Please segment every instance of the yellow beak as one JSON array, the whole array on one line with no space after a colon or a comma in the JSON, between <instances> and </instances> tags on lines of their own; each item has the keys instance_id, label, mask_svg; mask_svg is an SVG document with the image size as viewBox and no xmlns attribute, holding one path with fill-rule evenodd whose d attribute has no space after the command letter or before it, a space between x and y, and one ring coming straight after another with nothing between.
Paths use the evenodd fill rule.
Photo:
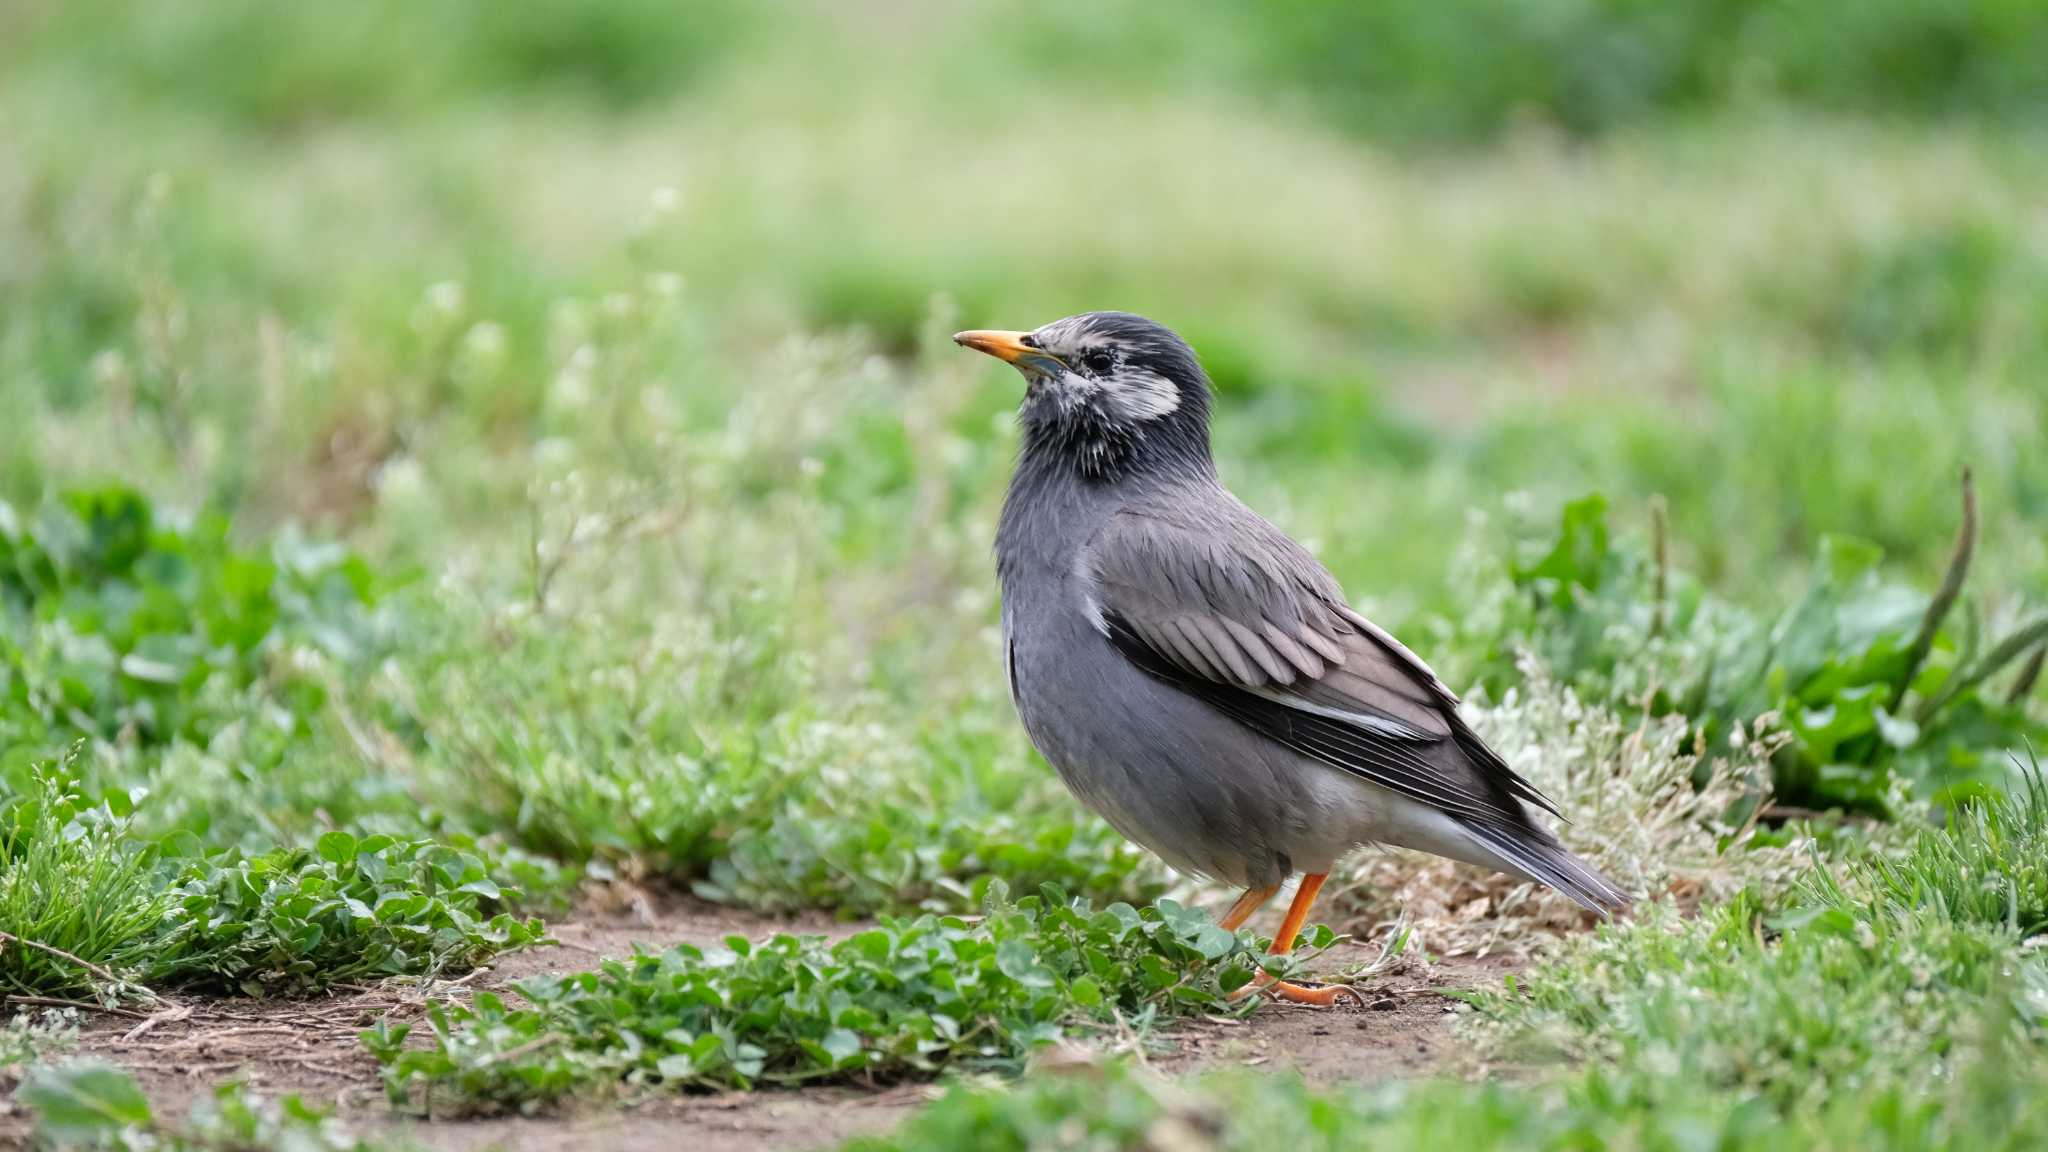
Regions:
<instances>
[{"instance_id":1,"label":"yellow beak","mask_svg":"<svg viewBox=\"0 0 2048 1152\"><path fill-rule=\"evenodd\" d=\"M956 344L996 357L1021 369L1060 372L1065 366L1057 358L1024 342L1026 332L995 330L971 330L956 333L953 338Z\"/></svg>"}]
</instances>

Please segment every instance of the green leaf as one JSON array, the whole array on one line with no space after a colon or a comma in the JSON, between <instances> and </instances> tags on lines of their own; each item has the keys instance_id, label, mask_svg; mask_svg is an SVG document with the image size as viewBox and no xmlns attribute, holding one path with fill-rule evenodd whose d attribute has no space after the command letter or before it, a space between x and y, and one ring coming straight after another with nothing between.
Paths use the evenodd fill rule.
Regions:
<instances>
[{"instance_id":1,"label":"green leaf","mask_svg":"<svg viewBox=\"0 0 2048 1152\"><path fill-rule=\"evenodd\" d=\"M1055 985L1055 978L1039 962L1036 953L1027 943L1017 940L1003 941L996 950L998 969L1006 976L1027 988L1046 988Z\"/></svg>"},{"instance_id":2,"label":"green leaf","mask_svg":"<svg viewBox=\"0 0 2048 1152\"><path fill-rule=\"evenodd\" d=\"M842 1065L851 1059L859 1056L862 1049L861 1037L853 1031L842 1028L835 1028L827 1033L820 1043L826 1052L831 1056L834 1066Z\"/></svg>"},{"instance_id":3,"label":"green leaf","mask_svg":"<svg viewBox=\"0 0 2048 1152\"><path fill-rule=\"evenodd\" d=\"M1884 556L1882 546L1870 540L1845 534L1826 534L1819 541L1816 576L1821 581L1840 590L1874 575Z\"/></svg>"},{"instance_id":4,"label":"green leaf","mask_svg":"<svg viewBox=\"0 0 2048 1152\"><path fill-rule=\"evenodd\" d=\"M1200 955L1209 960L1215 960L1229 954L1237 944L1235 934L1212 923L1202 925L1195 935L1192 945Z\"/></svg>"},{"instance_id":5,"label":"green leaf","mask_svg":"<svg viewBox=\"0 0 2048 1152\"><path fill-rule=\"evenodd\" d=\"M1559 535L1549 552L1532 564L1516 566L1512 571L1516 583L1525 585L1541 581L1555 582L1557 589L1553 597L1560 603L1571 602L1574 587L1592 591L1599 588L1605 575L1609 553L1609 535L1607 523L1607 501L1603 495L1593 493L1567 504L1561 512Z\"/></svg>"},{"instance_id":6,"label":"green leaf","mask_svg":"<svg viewBox=\"0 0 2048 1152\"><path fill-rule=\"evenodd\" d=\"M323 834L317 842L316 851L323 859L336 864L350 863L356 856L358 849L356 838L348 832L336 830Z\"/></svg>"},{"instance_id":7,"label":"green leaf","mask_svg":"<svg viewBox=\"0 0 2048 1152\"><path fill-rule=\"evenodd\" d=\"M34 1066L16 1095L19 1100L37 1114L37 1131L52 1143L95 1143L108 1139L124 1129L149 1127L153 1116L146 1097L128 1072L106 1064L88 1061L58 1067Z\"/></svg>"},{"instance_id":8,"label":"green leaf","mask_svg":"<svg viewBox=\"0 0 2048 1152\"><path fill-rule=\"evenodd\" d=\"M1085 1008L1094 1008L1103 1004L1104 996L1101 986L1097 980L1091 976L1082 976L1069 984L1069 993L1075 1002Z\"/></svg>"}]
</instances>

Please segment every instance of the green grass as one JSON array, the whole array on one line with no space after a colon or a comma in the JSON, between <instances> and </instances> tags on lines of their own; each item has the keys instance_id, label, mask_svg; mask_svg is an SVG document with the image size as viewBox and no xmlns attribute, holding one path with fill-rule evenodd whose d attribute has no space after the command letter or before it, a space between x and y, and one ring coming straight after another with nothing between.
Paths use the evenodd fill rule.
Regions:
<instances>
[{"instance_id":1,"label":"green grass","mask_svg":"<svg viewBox=\"0 0 2048 1152\"><path fill-rule=\"evenodd\" d=\"M349 1134L328 1112L291 1095L272 1101L232 1081L194 1104L190 1117L182 1123L159 1116L129 1072L97 1061L79 1061L70 1064L37 1068L15 1097L36 1116L35 1139L50 1148L94 1148L117 1152L231 1152L246 1149L292 1148L313 1152L375 1152L409 1147L399 1142L361 1140Z\"/></svg>"},{"instance_id":2,"label":"green grass","mask_svg":"<svg viewBox=\"0 0 2048 1152\"><path fill-rule=\"evenodd\" d=\"M2048 595L2047 247L2041 13L2014 3L1309 5L1256 17L1209 0L1173 12L1070 2L952 6L531 3L512 13L460 0L283 9L235 0L176 9L94 0L0 12L0 524L0 930L76 952L116 980L31 948L0 948L6 987L77 998L150 988L298 995L338 981L455 971L541 933L529 917L614 878L763 910L826 909L987 959L1001 924L959 921L1003 885L1147 907L1173 879L1073 803L1025 743L1002 688L989 538L1016 443L1014 378L952 349L947 332L1116 306L1158 315L1192 338L1218 382L1217 457L1231 486L1322 555L1357 600L1473 693L1475 722L1566 804L1570 845L1643 891L1706 904L1559 946L1526 993L1488 1001L1498 1034L1588 1065L1496 1089L1437 1082L1365 1097L1238 1077L1193 1089L1312 1147L1347 1130L1487 1146L2023 1144L2040 1069L2035 992L1992 977L2036 968L2042 836L2009 755L2044 737L2040 623ZM672 1022L732 992L736 960L674 953L548 990L546 1002L447 1010L406 1091L507 1100L666 1082L705 1087L1018 1061L1038 1024L1086 1031L1156 990L1132 946L1086 998L1043 924L1014 930L1057 982L1029 995L995 964L975 1041L918 1052L932 1005L884 984L861 955L809 939L754 948L760 978L860 990L875 1018L836 1022L812 1000L778 1021ZM1352 866L1329 911L1366 926L1401 912L1426 947L1538 947L1577 916L1525 889L1401 857ZM1261 1129L1119 1069L1000 1096L961 1090L927 1121L1027 1135L1056 1113L1243 1144ZM1963 467L1977 477L1976 547L1959 595L1923 630L1952 561ZM1893 817L1756 827L1766 777L1782 802ZM1794 884L1812 830L1839 885ZM1901 1071L1910 1043L1949 1059L1922 1085ZM1667 1057L1693 1081L1644 1080Z\"/></svg>"},{"instance_id":3,"label":"green grass","mask_svg":"<svg viewBox=\"0 0 2048 1152\"><path fill-rule=\"evenodd\" d=\"M464 617L433 655L403 664L405 711L392 726L417 732L418 751L404 768L463 823L577 865L592 861L665 880L714 900L770 910L826 906L850 915L923 907L957 911L979 907L987 881L997 877L1024 891L1051 882L1101 901L1144 898L1160 890L1159 872L1100 824L1075 822L1065 793L1033 765L1015 732L989 722L996 704L979 694L957 720L933 722L868 694L834 705L772 620L773 604L723 635L660 626L647 633L588 619L494 622Z\"/></svg>"},{"instance_id":4,"label":"green grass","mask_svg":"<svg viewBox=\"0 0 2048 1152\"><path fill-rule=\"evenodd\" d=\"M1255 1002L1227 1000L1262 968L1280 975L1294 971L1298 958L1265 957L1250 932L1225 932L1202 913L1165 900L1142 910L1120 903L1097 910L1051 887L1010 905L999 888L983 916L889 920L837 942L782 934L758 943L731 936L721 950L680 945L660 955L643 952L580 974L534 978L516 986L527 1007L511 1007L491 992L430 1010L431 1039L425 1048L408 1045L409 1026L382 1024L363 1035L394 1102L436 1113L515 1106L529 1110L575 1092L795 1085L815 1081L928 1076L947 1067L1014 1069L1036 1047L1116 1025L1146 1032L1156 1020L1249 1010ZM1311 952L1329 947L1335 934L1317 925L1303 936Z\"/></svg>"},{"instance_id":5,"label":"green grass","mask_svg":"<svg viewBox=\"0 0 2048 1152\"><path fill-rule=\"evenodd\" d=\"M89 806L61 778L52 776L37 793L19 799L7 809L0 845L7 867L0 875L0 931L11 937L0 955L0 979L12 993L40 993L93 989L101 979L89 965L133 972L151 961L171 905L153 850L130 841L120 820L105 805ZM30 941L68 953L64 957L20 942Z\"/></svg>"},{"instance_id":6,"label":"green grass","mask_svg":"<svg viewBox=\"0 0 2048 1152\"><path fill-rule=\"evenodd\" d=\"M1909 854L1873 861L1874 884L1892 903L1908 906L1932 906L1945 909L1958 918L1978 923L2003 924L2027 938L2039 937L2048 927L2048 866L2048 813L2038 770L2020 795L1966 807L1951 815L1951 835L1922 837Z\"/></svg>"},{"instance_id":7,"label":"green grass","mask_svg":"<svg viewBox=\"0 0 2048 1152\"><path fill-rule=\"evenodd\" d=\"M2048 1058L2048 961L2014 916L2014 876L2033 872L2048 814L2035 797L1991 802L1947 829L1924 829L1899 860L1872 853L1816 868L1801 887L1769 905L1751 892L1687 918L1668 905L1647 905L1637 917L1567 941L1549 959L1497 989L1467 995L1477 1014L1473 1048L1494 1068L1522 1066L1534 1080L1469 1083L1448 1079L1368 1090L1309 1091L1297 1081L1221 1074L1176 1086L1122 1064L1039 1073L1008 1090L962 1083L887 1138L853 1141L852 1149L1128 1147L1191 1131L1224 1148L1266 1146L1276 1137L1304 1147L1579 1148L1583 1147L1898 1148L2026 1147L2048 1132L2048 1110L2039 1094Z\"/></svg>"},{"instance_id":8,"label":"green grass","mask_svg":"<svg viewBox=\"0 0 2048 1152\"><path fill-rule=\"evenodd\" d=\"M1469 602L1484 606L1464 617L1453 651L1484 656L1462 669L1497 694L1523 679L1522 655L1534 652L1545 669L1585 696L1624 709L1683 715L1712 747L1752 730L1767 713L1784 739L1772 756L1773 792L1785 803L1884 810L1901 780L1920 796L1950 802L1968 795L1997 794L2018 780L2009 769L2027 742L2048 739L2048 731L2026 708L2025 656L2048 644L2048 613L1971 605L1966 598L1973 546L1955 553L1940 585L1925 592L1884 576L1879 546L1845 534L1824 537L1804 590L1784 609L1768 614L1728 602L1657 554L1665 526L1653 523L1650 543L1616 538L1608 502L1596 494L1565 506L1557 529L1517 537L1512 528L1469 586ZM1974 543L1976 507L1971 496L1969 540Z\"/></svg>"},{"instance_id":9,"label":"green grass","mask_svg":"<svg viewBox=\"0 0 2048 1152\"><path fill-rule=\"evenodd\" d=\"M468 970L501 951L546 941L541 924L498 911L509 898L475 855L433 843L330 831L313 850L278 849L246 859L233 850L208 853L189 834L157 843L141 837L104 802L87 804L70 781L52 772L39 792L12 802L0 827L0 931L10 937L0 949L0 983L9 992L42 995L94 994L113 999L171 989L224 989L255 995L310 993L335 983Z\"/></svg>"},{"instance_id":10,"label":"green grass","mask_svg":"<svg viewBox=\"0 0 2048 1152\"><path fill-rule=\"evenodd\" d=\"M2048 967L2012 912L2018 900L2013 878L2033 871L2032 840L2048 830L2048 810L2031 797L1990 801L1943 829L1924 828L1898 856L1866 852L1815 869L1801 885L1769 904L1748 893L1690 919L1654 907L1633 921L1569 941L1556 956L1475 1003L1501 1036L1597 1062L1646 1101L1671 1082L1729 1091L1793 1114L1836 1092L1907 1083L1969 1061L1987 1012L2008 1021L2025 1053L2048 1039Z\"/></svg>"},{"instance_id":11,"label":"green grass","mask_svg":"<svg viewBox=\"0 0 2048 1152\"><path fill-rule=\"evenodd\" d=\"M1035 1075L1010 1091L957 1087L892 1134L844 1144L850 1152L933 1152L970 1146L1000 1152L1044 1152L1076 1148L1199 1147L1254 1152L1280 1140L1290 1148L1339 1150L1441 1147L1559 1152L1589 1148L1736 1148L1770 1152L1819 1150L2027 1148L2048 1137L2048 1112L2038 1101L2044 1084L2038 1069L1994 1059L1966 1067L1953 1084L1846 1093L1786 1118L1745 1100L1680 1085L1653 1109L1625 1099L1599 1073L1574 1078L1549 1090L1440 1080L1390 1085L1376 1091L1308 1087L1293 1075L1260 1076L1240 1071L1210 1074L1188 1083L1168 1083L1125 1062Z\"/></svg>"},{"instance_id":12,"label":"green grass","mask_svg":"<svg viewBox=\"0 0 2048 1152\"><path fill-rule=\"evenodd\" d=\"M1873 6L1837 2L1788 10L1766 4L1606 2L1572 6L1386 4L1365 12L1334 2L1294 5L1283 17L1253 19L1227 3L1205 2L1169 17L1140 5L1024 4L994 0L927 19L943 81L954 88L1049 81L1086 87L1107 99L1182 85L1242 99L1298 98L1344 127L1401 140L1484 136L1539 116L1581 134L1726 106L1776 100L1922 116L2026 114L2048 98L2035 68L2048 28L2034 7L1992 0L1946 5L1920 0ZM133 98L173 102L257 132L283 132L331 121L388 121L420 106L460 107L479 100L592 103L614 109L673 97L744 54L759 54L833 14L819 5L756 10L726 2L674 7L629 0L586 13L569 4L539 3L510 16L464 0L385 5L346 13L286 12L232 0L174 18L120 2L31 7L15 18L52 70L90 66L109 73L100 83ZM232 76L208 65L227 56L250 61ZM972 53L991 77L948 57Z\"/></svg>"}]
</instances>

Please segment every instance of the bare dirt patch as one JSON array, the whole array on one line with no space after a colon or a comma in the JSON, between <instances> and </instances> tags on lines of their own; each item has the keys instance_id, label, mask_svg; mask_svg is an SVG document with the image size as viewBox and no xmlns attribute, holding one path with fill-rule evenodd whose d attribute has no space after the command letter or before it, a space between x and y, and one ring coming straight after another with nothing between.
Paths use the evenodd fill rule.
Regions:
<instances>
[{"instance_id":1,"label":"bare dirt patch","mask_svg":"<svg viewBox=\"0 0 2048 1152\"><path fill-rule=\"evenodd\" d=\"M79 1051L131 1068L164 1117L178 1117L222 1080L238 1077L265 1094L292 1094L336 1106L356 1128L395 1131L433 1149L598 1149L620 1152L688 1147L716 1151L828 1148L855 1134L885 1130L936 1091L927 1084L668 1096L621 1105L572 1107L540 1115L465 1119L424 1119L392 1113L357 1033L381 1018L416 1019L432 998L469 988L498 988L539 973L583 970L605 958L682 942L711 945L734 933L756 939L783 930L843 936L863 927L820 915L774 919L691 901L634 902L623 908L592 908L550 929L563 946L504 957L491 969L432 985L341 989L315 1000L184 999L182 1010L147 1021L107 1015L81 1028ZM1171 1074L1232 1065L1296 1072L1312 1080L1371 1082L1425 1074L1445 1063L1453 1044L1451 1001L1438 990L1492 983L1514 964L1497 957L1402 962L1361 985L1368 1007L1321 1009L1268 1003L1247 1019L1185 1021L1163 1036L1123 1038L1157 1069ZM1329 952L1317 966L1331 971L1367 959L1377 951L1354 942Z\"/></svg>"}]
</instances>

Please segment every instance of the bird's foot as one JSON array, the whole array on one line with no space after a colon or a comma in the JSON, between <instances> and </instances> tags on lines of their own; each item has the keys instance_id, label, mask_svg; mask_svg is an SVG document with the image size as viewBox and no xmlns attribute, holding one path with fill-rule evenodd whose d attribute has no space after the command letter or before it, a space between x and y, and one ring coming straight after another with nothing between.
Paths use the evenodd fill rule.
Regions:
<instances>
[{"instance_id":1,"label":"bird's foot","mask_svg":"<svg viewBox=\"0 0 2048 1152\"><path fill-rule=\"evenodd\" d=\"M1329 1007L1348 997L1359 1008L1365 1008L1364 996L1357 989L1348 984L1306 985L1283 981L1275 981L1265 989L1275 999L1295 1003L1320 1007Z\"/></svg>"},{"instance_id":2,"label":"bird's foot","mask_svg":"<svg viewBox=\"0 0 2048 1152\"><path fill-rule=\"evenodd\" d=\"M1262 980L1240 989L1231 995L1233 1001L1258 991L1264 991L1276 1000L1318 1007L1329 1007L1346 998L1362 1009L1366 1006L1362 993L1349 984L1307 985L1281 980Z\"/></svg>"}]
</instances>

